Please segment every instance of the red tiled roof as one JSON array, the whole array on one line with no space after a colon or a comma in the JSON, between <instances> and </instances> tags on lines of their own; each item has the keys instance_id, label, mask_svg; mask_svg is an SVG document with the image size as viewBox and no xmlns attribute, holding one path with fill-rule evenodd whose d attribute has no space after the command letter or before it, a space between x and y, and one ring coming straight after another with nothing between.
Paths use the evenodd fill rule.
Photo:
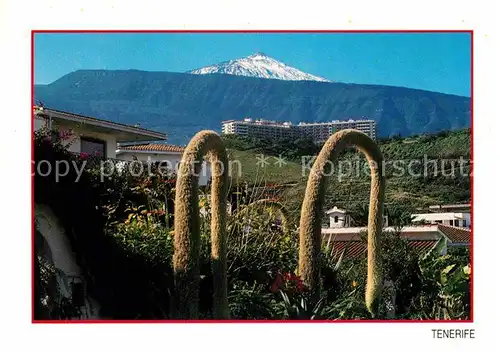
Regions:
<instances>
[{"instance_id":1,"label":"red tiled roof","mask_svg":"<svg viewBox=\"0 0 500 352\"><path fill-rule=\"evenodd\" d=\"M332 252L334 256L339 256L345 248L347 250L344 254L344 258L354 258L362 256L366 250L366 244L361 241L333 241L333 247Z\"/></svg>"},{"instance_id":2,"label":"red tiled roof","mask_svg":"<svg viewBox=\"0 0 500 352\"><path fill-rule=\"evenodd\" d=\"M471 233L469 229L461 228L445 225L440 224L439 223L438 228L452 243L470 243L470 233Z\"/></svg>"},{"instance_id":3,"label":"red tiled roof","mask_svg":"<svg viewBox=\"0 0 500 352\"><path fill-rule=\"evenodd\" d=\"M185 148L180 146L171 145L165 144L143 144L141 145L137 145L121 146L118 148L122 150L141 151L149 151L170 152L177 152L181 153L183 152Z\"/></svg>"},{"instance_id":4,"label":"red tiled roof","mask_svg":"<svg viewBox=\"0 0 500 352\"><path fill-rule=\"evenodd\" d=\"M334 256L339 256L346 247L347 247L344 257L351 259L360 257L365 255L367 249L365 242L361 241L333 241L333 247L332 252ZM415 250L418 255L429 250L438 242L434 240L411 240L407 243Z\"/></svg>"},{"instance_id":5,"label":"red tiled roof","mask_svg":"<svg viewBox=\"0 0 500 352\"><path fill-rule=\"evenodd\" d=\"M423 240L417 241L419 240L412 240L414 241L409 241L409 245L419 254L423 253L428 251L434 247L438 241L430 240Z\"/></svg>"}]
</instances>

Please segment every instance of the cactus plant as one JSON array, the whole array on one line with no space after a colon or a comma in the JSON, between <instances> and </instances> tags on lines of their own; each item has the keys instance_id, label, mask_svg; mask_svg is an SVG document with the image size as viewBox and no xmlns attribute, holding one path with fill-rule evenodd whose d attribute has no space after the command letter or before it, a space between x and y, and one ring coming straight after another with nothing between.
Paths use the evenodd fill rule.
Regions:
<instances>
[{"instance_id":1,"label":"cactus plant","mask_svg":"<svg viewBox=\"0 0 500 352\"><path fill-rule=\"evenodd\" d=\"M198 318L198 301L199 289L200 217L198 201L198 180L204 156L207 156L211 164L212 179L211 188L211 208L212 212L211 227L211 251L214 286L213 314L215 319L228 319L229 313L227 294L227 261L226 254L227 250L226 227L226 200L228 181L228 158L221 138L214 131L201 131L194 136L186 147L178 172L176 187L174 229L174 251L173 262L175 289L172 305L173 315L178 318L193 319Z\"/></svg>"},{"instance_id":2,"label":"cactus plant","mask_svg":"<svg viewBox=\"0 0 500 352\"><path fill-rule=\"evenodd\" d=\"M385 194L385 178L382 172L383 157L376 143L364 133L351 129L346 129L335 133L327 140L312 167L309 177L301 210L300 227L299 270L300 277L304 280L304 284L315 294L319 294L320 284L320 274L318 262L321 250L321 228L322 210L325 197L326 185L326 177L331 171L332 162L336 160L341 152L349 145L353 145L364 154L370 165L371 173L371 187L368 226L368 262L367 283L365 297L365 303L372 316L375 316L380 299L382 279L381 275L380 236L383 224L383 202Z\"/></svg>"}]
</instances>

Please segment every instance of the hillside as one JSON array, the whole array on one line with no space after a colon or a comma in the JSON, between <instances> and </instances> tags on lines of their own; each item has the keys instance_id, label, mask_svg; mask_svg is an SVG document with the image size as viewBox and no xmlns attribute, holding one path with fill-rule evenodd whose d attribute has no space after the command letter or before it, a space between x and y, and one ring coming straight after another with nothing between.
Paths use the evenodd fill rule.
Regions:
<instances>
[{"instance_id":1,"label":"hillside","mask_svg":"<svg viewBox=\"0 0 500 352\"><path fill-rule=\"evenodd\" d=\"M387 180L386 203L391 204L395 203L415 207L436 204L470 202L470 129L441 133L433 135L421 135L408 138L396 138L378 142L387 164L386 173ZM292 210L299 211L309 173L302 173L303 168L300 160L287 161L286 165L278 165L273 155L266 155L267 165L258 164L262 152L261 147L253 148L245 144L245 150L232 149L229 154L232 161L233 180L259 185L270 184L296 183L294 187L288 189L281 194L281 198ZM370 179L368 174L363 172L356 173L356 168L362 171L366 164L363 156L356 152L348 152L340 160L344 168L341 174L337 168L329 182L326 206L350 207L356 204L367 204L370 190ZM410 166L413 160L413 167L404 170L410 170L403 173L394 167L394 163L398 162L402 165ZM241 164L241 176L237 177L237 169L235 161ZM421 165L427 161L428 168L425 174ZM462 167L463 173L460 169L460 159L463 159ZM231 141L232 147L239 144ZM350 173L347 165L352 165Z\"/></svg>"},{"instance_id":2,"label":"hillside","mask_svg":"<svg viewBox=\"0 0 500 352\"><path fill-rule=\"evenodd\" d=\"M220 132L222 119L240 119L247 116L290 121L296 123L300 121L315 122L349 118L372 118L377 120L378 136L409 135L459 129L470 126L470 98L399 87L305 81L288 81L221 74L196 74L161 72L149 72L134 70L113 71L109 70L80 70L66 75L51 84L35 86L35 102L41 101L48 107L129 124L135 124L169 133L169 143L184 144L200 129L212 129Z\"/></svg>"}]
</instances>

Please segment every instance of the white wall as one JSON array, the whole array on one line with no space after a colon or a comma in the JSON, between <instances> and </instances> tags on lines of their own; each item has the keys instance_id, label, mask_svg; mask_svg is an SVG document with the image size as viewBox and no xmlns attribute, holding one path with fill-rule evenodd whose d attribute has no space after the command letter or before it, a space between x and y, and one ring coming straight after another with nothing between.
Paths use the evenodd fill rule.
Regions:
<instances>
[{"instance_id":1,"label":"white wall","mask_svg":"<svg viewBox=\"0 0 500 352\"><path fill-rule=\"evenodd\" d=\"M71 138L71 144L68 149L69 151L79 153L81 152L81 144L80 137L86 137L98 139L104 141L106 144L106 158L116 159L116 153L117 143L116 138L112 133L107 133L97 132L87 125L88 126L79 126L75 124L69 123L59 123L55 126L60 131L65 131L71 129L73 132L73 138Z\"/></svg>"},{"instance_id":2,"label":"white wall","mask_svg":"<svg viewBox=\"0 0 500 352\"><path fill-rule=\"evenodd\" d=\"M140 152L126 151L122 150L116 157L118 159L128 161L132 161L134 154L137 158L137 160L144 161L153 161L157 162L159 161L168 162L167 166L172 166L174 172L177 171L178 164L182 158L182 153L176 153L168 154L164 153L146 152ZM202 165L202 169L200 173L199 180L199 186L206 186L211 176L211 170L209 165L206 161Z\"/></svg>"},{"instance_id":3,"label":"white wall","mask_svg":"<svg viewBox=\"0 0 500 352\"><path fill-rule=\"evenodd\" d=\"M93 129L92 126L87 125L83 126L69 121L58 121L57 124L54 120L52 127L61 132L72 130L73 136L66 141L66 145L68 145L68 150L75 153L81 153L81 144L80 137L87 137L101 140L105 142L106 146L106 157L108 158L115 159L117 146L116 136L111 133L107 133L99 132ZM45 119L35 118L35 131L46 125Z\"/></svg>"},{"instance_id":4,"label":"white wall","mask_svg":"<svg viewBox=\"0 0 500 352\"><path fill-rule=\"evenodd\" d=\"M329 214L330 222L330 228L333 228L344 227L345 223L345 213L341 212L333 212ZM335 222L335 218L336 216L338 217L337 222Z\"/></svg>"},{"instance_id":5,"label":"white wall","mask_svg":"<svg viewBox=\"0 0 500 352\"><path fill-rule=\"evenodd\" d=\"M471 227L471 220L470 213L456 213L450 212L448 213L437 213L415 214L411 214L415 216L413 222L417 222L423 220L427 221L434 224L441 220L442 225L456 226L454 225L450 225L450 220L454 222L454 220L459 220L459 227L463 227L463 220L466 220L466 227Z\"/></svg>"},{"instance_id":6,"label":"white wall","mask_svg":"<svg viewBox=\"0 0 500 352\"><path fill-rule=\"evenodd\" d=\"M49 246L51 258L55 268L59 269L64 274L63 278L56 273L60 291L63 296L70 298L72 294L70 285L65 278L78 277L82 276L81 270L77 263L69 241L59 221L48 206L39 204L35 204L35 215L37 228ZM84 314L83 318L90 319L99 319L98 312L99 308L95 301L91 297L86 297L86 309L82 310Z\"/></svg>"},{"instance_id":7,"label":"white wall","mask_svg":"<svg viewBox=\"0 0 500 352\"><path fill-rule=\"evenodd\" d=\"M45 119L41 118L37 116L37 117L34 118L34 131L36 131L40 129L46 125Z\"/></svg>"}]
</instances>

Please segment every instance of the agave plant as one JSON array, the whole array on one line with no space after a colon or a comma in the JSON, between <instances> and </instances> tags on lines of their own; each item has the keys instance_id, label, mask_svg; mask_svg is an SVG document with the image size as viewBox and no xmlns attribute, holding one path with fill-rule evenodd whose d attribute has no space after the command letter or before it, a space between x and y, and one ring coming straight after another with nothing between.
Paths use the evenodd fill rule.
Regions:
<instances>
[{"instance_id":1,"label":"agave plant","mask_svg":"<svg viewBox=\"0 0 500 352\"><path fill-rule=\"evenodd\" d=\"M322 313L324 308L325 302L323 297L314 304L308 303L304 297L301 298L299 303L291 303L290 299L286 293L282 291L280 291L286 311L288 318L294 320L319 320L324 319Z\"/></svg>"}]
</instances>

